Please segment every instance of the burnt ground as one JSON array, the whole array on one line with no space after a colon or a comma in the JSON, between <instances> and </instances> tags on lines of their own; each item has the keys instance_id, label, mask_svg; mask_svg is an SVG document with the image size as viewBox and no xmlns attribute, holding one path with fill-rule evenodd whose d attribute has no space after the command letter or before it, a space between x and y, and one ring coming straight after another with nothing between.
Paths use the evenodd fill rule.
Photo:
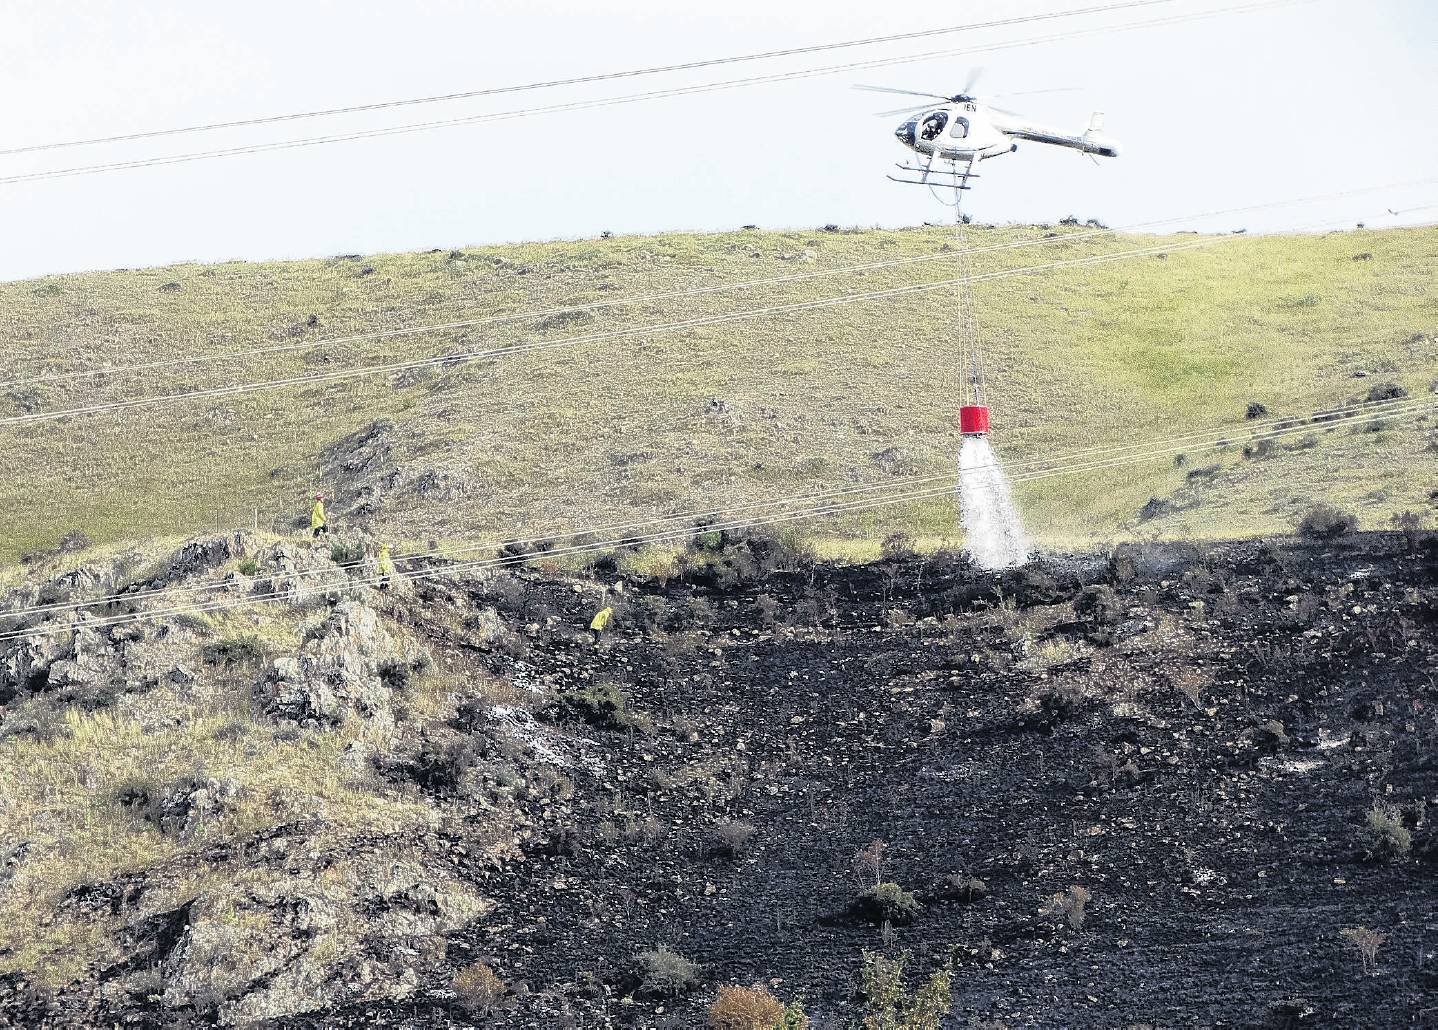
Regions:
<instances>
[{"instance_id":1,"label":"burnt ground","mask_svg":"<svg viewBox=\"0 0 1438 1030\"><path fill-rule=\"evenodd\" d=\"M915 892L924 908L911 925L890 929L889 950L910 952L916 970L954 961L953 1025L1065 1026L1438 1025L1438 915L1432 806L1438 792L1438 549L1415 551L1394 535L1372 535L1333 544L1283 542L1133 551L1114 560L1054 564L995 582L959 565L904 559L884 565L774 574L746 586L641 585L665 605L631 599L622 628L598 649L572 634L539 635L521 661L471 651L461 639L435 640L449 663L477 662L555 693L611 678L652 726L605 729L548 714L588 741L601 771L567 770L567 785L527 809L528 834L512 862L469 870L499 907L484 923L451 939L450 963L484 958L517 993L507 1025L697 1026L717 983L764 981L827 1027L858 1016L854 992L862 950L884 948L883 931L846 914L857 887L854 852L875 839L889 845L884 876ZM635 954L663 942L702 965L700 984L679 999L633 998ZM438 992L398 1007L328 1014L324 1024L441 1025L466 1018ZM1413 835L1412 856L1392 863L1374 858L1358 833L1375 801L1395 805ZM593 599L524 572L539 614L582 625ZM1092 892L1082 931L1038 916L1041 902L1074 884ZM755 836L738 859L718 853L714 825L727 818L752 824ZM1387 934L1371 976L1341 930L1358 924ZM703 629L659 644L636 625L654 614ZM950 873L984 879L988 897L962 901L944 886Z\"/></svg>"},{"instance_id":2,"label":"burnt ground","mask_svg":"<svg viewBox=\"0 0 1438 1030\"><path fill-rule=\"evenodd\" d=\"M504 857L480 859L443 837L424 845L497 907L448 938L447 951L413 997L284 1020L283 1026L699 1026L719 984L764 982L783 1000L800 1000L817 1027L852 1026L864 1010L855 990L864 950L907 952L914 975L953 963L952 1026L1438 1026L1438 841L1438 545L1385 533L1323 543L1288 540L1191 547L1152 545L1097 558L1054 559L995 578L952 558L901 556L876 565L688 574L674 581L628 583L613 633L597 648L581 630L595 608L592 588L526 568L503 582L428 586L386 611L422 634L446 676L512 684L512 699L461 704L453 723L427 728L415 758L384 770L438 795L470 798L476 824L503 809L519 828ZM877 839L887 844L882 877L914 892L923 909L907 926L880 927L849 914L861 881L854 854ZM646 994L636 975L635 956L664 943L700 965L697 983L675 998ZM455 969L483 959L509 988L498 1011L478 1016L451 990ZM1390 805L1412 837L1408 856L1383 859L1361 831L1374 804ZM1044 900L1075 885L1092 894L1082 929L1038 914ZM492 604L523 641L481 645L465 626ZM1343 930L1357 925L1387 934L1370 976ZM505 728L528 709L560 766ZM754 827L746 847L726 853L717 830L727 819ZM180 1013L114 1012L114 1023L160 1025ZM596 706L602 683L617 685L619 710ZM985 881L979 898L953 889L953 876Z\"/></svg>"}]
</instances>

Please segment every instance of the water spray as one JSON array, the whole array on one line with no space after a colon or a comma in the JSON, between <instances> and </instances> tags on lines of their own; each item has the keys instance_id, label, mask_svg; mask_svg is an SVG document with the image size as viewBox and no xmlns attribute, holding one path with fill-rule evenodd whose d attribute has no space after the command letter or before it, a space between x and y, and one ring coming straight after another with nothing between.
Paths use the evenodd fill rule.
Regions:
<instances>
[{"instance_id":1,"label":"water spray","mask_svg":"<svg viewBox=\"0 0 1438 1030\"><path fill-rule=\"evenodd\" d=\"M959 407L960 445L958 456L960 521L965 533L965 548L980 568L993 571L1021 566L1029 560L1031 547L1013 499L1011 487L989 439L990 411L984 400L981 347L971 287L964 281L956 287L961 355L959 394L966 402ZM956 235L961 262L966 248L961 200L964 186L955 187Z\"/></svg>"}]
</instances>

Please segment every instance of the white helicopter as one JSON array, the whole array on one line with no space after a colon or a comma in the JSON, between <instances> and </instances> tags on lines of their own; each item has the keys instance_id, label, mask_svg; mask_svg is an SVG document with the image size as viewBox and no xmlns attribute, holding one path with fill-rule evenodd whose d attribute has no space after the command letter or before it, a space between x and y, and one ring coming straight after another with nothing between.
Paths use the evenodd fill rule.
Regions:
<instances>
[{"instance_id":1,"label":"white helicopter","mask_svg":"<svg viewBox=\"0 0 1438 1030\"><path fill-rule=\"evenodd\" d=\"M977 72L961 92L952 96L875 86L855 86L864 90L929 98L942 103L882 112L878 116L909 115L894 132L899 141L926 160L922 165L898 164L900 171L917 174L918 178L889 176L890 180L918 185L940 185L968 189L970 180L978 177L976 169L980 161L1017 151L1019 141L1032 141L1066 148L1097 157L1117 157L1120 149L1118 142L1101 134L1103 113L1094 113L1087 131L1074 136L1027 121L1022 116L987 102L973 93Z\"/></svg>"}]
</instances>

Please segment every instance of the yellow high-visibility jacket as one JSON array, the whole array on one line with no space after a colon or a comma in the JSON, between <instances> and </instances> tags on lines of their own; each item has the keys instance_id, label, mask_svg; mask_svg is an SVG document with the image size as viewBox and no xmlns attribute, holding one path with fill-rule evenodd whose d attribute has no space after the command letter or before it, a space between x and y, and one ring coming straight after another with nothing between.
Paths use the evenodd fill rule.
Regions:
<instances>
[{"instance_id":1,"label":"yellow high-visibility jacket","mask_svg":"<svg viewBox=\"0 0 1438 1030\"><path fill-rule=\"evenodd\" d=\"M323 501L317 500L312 508L311 521L311 530L326 526L326 515Z\"/></svg>"},{"instance_id":2,"label":"yellow high-visibility jacket","mask_svg":"<svg viewBox=\"0 0 1438 1030\"><path fill-rule=\"evenodd\" d=\"M612 607L606 606L595 615L590 625L590 630L601 632L606 628L612 616L613 612Z\"/></svg>"},{"instance_id":3,"label":"yellow high-visibility jacket","mask_svg":"<svg viewBox=\"0 0 1438 1030\"><path fill-rule=\"evenodd\" d=\"M378 558L378 570L381 575L386 576L390 576L394 574L395 568L390 555L390 551L388 545L381 548Z\"/></svg>"}]
</instances>

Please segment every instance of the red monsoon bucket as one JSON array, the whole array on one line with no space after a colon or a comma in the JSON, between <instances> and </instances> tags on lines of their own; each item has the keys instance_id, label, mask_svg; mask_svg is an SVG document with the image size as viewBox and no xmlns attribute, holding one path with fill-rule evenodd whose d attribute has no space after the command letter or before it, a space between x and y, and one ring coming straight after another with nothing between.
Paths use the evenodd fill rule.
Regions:
<instances>
[{"instance_id":1,"label":"red monsoon bucket","mask_svg":"<svg viewBox=\"0 0 1438 1030\"><path fill-rule=\"evenodd\" d=\"M976 435L987 434L990 428L989 411L988 406L978 405L960 407L960 427L962 435Z\"/></svg>"}]
</instances>

